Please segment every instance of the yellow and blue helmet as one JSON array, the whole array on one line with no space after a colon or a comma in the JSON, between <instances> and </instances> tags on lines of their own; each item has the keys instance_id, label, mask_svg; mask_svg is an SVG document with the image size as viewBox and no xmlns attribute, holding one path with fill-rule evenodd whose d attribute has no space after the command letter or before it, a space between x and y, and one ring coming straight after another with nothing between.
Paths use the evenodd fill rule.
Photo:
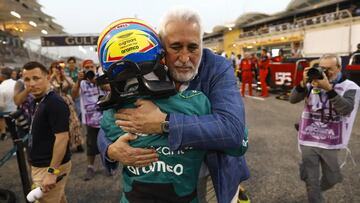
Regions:
<instances>
[{"instance_id":1,"label":"yellow and blue helmet","mask_svg":"<svg viewBox=\"0 0 360 203\"><path fill-rule=\"evenodd\" d=\"M109 71L109 67L114 63L120 61L130 61L138 63L139 65L155 63L158 59L163 57L164 50L163 49L159 38L156 33L145 21L133 18L127 18L125 19L117 20L104 29L102 33L100 34L97 45L98 55L100 64L104 72ZM124 70L120 66L114 69L112 74L116 74Z\"/></svg>"},{"instance_id":2,"label":"yellow and blue helmet","mask_svg":"<svg viewBox=\"0 0 360 203\"><path fill-rule=\"evenodd\" d=\"M110 94L98 101L98 105L101 110L118 107L125 102L130 101L140 96L157 98L170 96L176 93L174 84L167 75L167 69L163 63L164 53L160 40L157 34L145 21L133 18L127 18L116 21L108 26L100 35L98 40L97 47L98 55L100 64L105 74L97 78L98 84L110 84L111 90ZM151 80L148 76L152 76Z\"/></svg>"}]
</instances>

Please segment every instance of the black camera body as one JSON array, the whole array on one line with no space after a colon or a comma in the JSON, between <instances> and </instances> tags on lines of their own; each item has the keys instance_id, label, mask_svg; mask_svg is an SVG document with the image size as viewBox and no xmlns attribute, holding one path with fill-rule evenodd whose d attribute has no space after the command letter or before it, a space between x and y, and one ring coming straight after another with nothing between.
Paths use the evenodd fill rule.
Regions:
<instances>
[{"instance_id":1,"label":"black camera body","mask_svg":"<svg viewBox=\"0 0 360 203\"><path fill-rule=\"evenodd\" d=\"M308 78L309 82L313 81L314 80L320 80L324 79L323 75L324 71L320 66L315 66L311 68L310 68L307 73Z\"/></svg>"},{"instance_id":2,"label":"black camera body","mask_svg":"<svg viewBox=\"0 0 360 203\"><path fill-rule=\"evenodd\" d=\"M95 75L94 71L90 70L85 70L83 71L84 73L85 78L83 79L90 80L94 79L96 75Z\"/></svg>"},{"instance_id":3,"label":"black camera body","mask_svg":"<svg viewBox=\"0 0 360 203\"><path fill-rule=\"evenodd\" d=\"M60 62L56 64L55 68L59 70L60 71L65 68L65 64L62 62Z\"/></svg>"},{"instance_id":4,"label":"black camera body","mask_svg":"<svg viewBox=\"0 0 360 203\"><path fill-rule=\"evenodd\" d=\"M17 110L17 111L10 113L9 116L13 119L15 119L15 122L16 126L20 128L26 132L28 132L30 127L29 123L24 114L24 111L22 110Z\"/></svg>"}]
</instances>

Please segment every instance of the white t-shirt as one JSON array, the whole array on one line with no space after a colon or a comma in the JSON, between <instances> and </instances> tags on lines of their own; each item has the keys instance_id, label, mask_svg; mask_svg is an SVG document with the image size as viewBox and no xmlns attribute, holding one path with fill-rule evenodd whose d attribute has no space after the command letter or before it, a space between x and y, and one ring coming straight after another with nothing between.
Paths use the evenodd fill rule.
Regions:
<instances>
[{"instance_id":1,"label":"white t-shirt","mask_svg":"<svg viewBox=\"0 0 360 203\"><path fill-rule=\"evenodd\" d=\"M15 80L11 79L6 79L8 80L4 80L0 85L0 111L3 112L11 112L16 111L17 107L14 102L14 98L13 100L14 94L14 90L16 82Z\"/></svg>"}]
</instances>

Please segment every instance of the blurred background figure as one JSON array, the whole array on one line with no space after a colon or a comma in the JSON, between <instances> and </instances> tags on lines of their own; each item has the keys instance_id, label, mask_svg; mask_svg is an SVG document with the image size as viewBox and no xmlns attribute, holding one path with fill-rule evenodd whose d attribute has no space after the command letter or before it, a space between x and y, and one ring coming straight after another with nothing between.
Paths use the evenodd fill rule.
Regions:
<instances>
[{"instance_id":1,"label":"blurred background figure","mask_svg":"<svg viewBox=\"0 0 360 203\"><path fill-rule=\"evenodd\" d=\"M76 58L74 57L69 57L67 61L67 65L64 71L65 71L65 74L71 78L74 83L76 83L78 80L78 73L80 70L76 63ZM76 112L80 120L81 120L80 100L80 98L79 97L75 97L77 98L73 98L75 105Z\"/></svg>"},{"instance_id":2,"label":"blurred background figure","mask_svg":"<svg viewBox=\"0 0 360 203\"><path fill-rule=\"evenodd\" d=\"M74 85L73 79L65 74L65 64L62 60L58 62L54 62L51 64L49 72L50 76L50 83L51 87L56 93L62 97L68 106L70 111L69 124L70 148L72 151L79 152L83 152L84 150L82 146L82 134L80 121L76 112L74 102L71 96L71 90Z\"/></svg>"},{"instance_id":3,"label":"blurred background figure","mask_svg":"<svg viewBox=\"0 0 360 203\"><path fill-rule=\"evenodd\" d=\"M236 62L237 58L234 52L231 52L230 59L233 65L234 70L236 70L237 66L236 67Z\"/></svg>"},{"instance_id":4,"label":"blurred background figure","mask_svg":"<svg viewBox=\"0 0 360 203\"><path fill-rule=\"evenodd\" d=\"M0 85L0 111L5 112L11 112L16 110L16 106L13 100L14 90L15 85L16 81L11 78L12 73L12 69L6 67L2 69L1 68L0 75L1 73L2 82Z\"/></svg>"},{"instance_id":5,"label":"blurred background figure","mask_svg":"<svg viewBox=\"0 0 360 203\"><path fill-rule=\"evenodd\" d=\"M268 69L270 61L267 50L266 49L262 49L261 57L259 63L259 71L261 87L261 97L268 97L269 95L266 80L266 78L268 74Z\"/></svg>"},{"instance_id":6,"label":"blurred background figure","mask_svg":"<svg viewBox=\"0 0 360 203\"><path fill-rule=\"evenodd\" d=\"M30 88L25 86L24 80L21 78L16 81L16 83L14 89L14 95L13 100L14 98L14 103L16 104L18 109L21 110L24 116L28 123L29 125L31 122L32 115L34 111L33 105L31 105L34 99L34 97L30 92ZM21 128L17 128L19 137L23 137L28 133L26 129ZM22 69L21 71L18 73L22 73Z\"/></svg>"},{"instance_id":7,"label":"blurred background figure","mask_svg":"<svg viewBox=\"0 0 360 203\"><path fill-rule=\"evenodd\" d=\"M256 82L258 82L259 71L258 68L258 59L255 53L251 53L250 58L252 66L252 70L254 73L254 77Z\"/></svg>"},{"instance_id":8,"label":"blurred background figure","mask_svg":"<svg viewBox=\"0 0 360 203\"><path fill-rule=\"evenodd\" d=\"M241 60L240 65L240 69L242 82L241 93L244 98L245 94L245 85L248 84L249 97L250 96L252 96L252 83L253 79L252 64L251 60L250 55L246 53L245 56L245 58Z\"/></svg>"},{"instance_id":9,"label":"blurred background figure","mask_svg":"<svg viewBox=\"0 0 360 203\"><path fill-rule=\"evenodd\" d=\"M16 81L17 79L18 81L19 76L18 75L18 71L16 70L12 70L11 74L11 78Z\"/></svg>"},{"instance_id":10,"label":"blurred background figure","mask_svg":"<svg viewBox=\"0 0 360 203\"><path fill-rule=\"evenodd\" d=\"M240 65L242 58L241 54L238 54L236 58L236 64L235 75L238 77L239 81L240 83L241 81L241 74Z\"/></svg>"},{"instance_id":11,"label":"blurred background figure","mask_svg":"<svg viewBox=\"0 0 360 203\"><path fill-rule=\"evenodd\" d=\"M278 62L279 63L283 61L284 57L284 53L283 49L280 49L278 53L278 56L276 56L272 58L272 62Z\"/></svg>"},{"instance_id":12,"label":"blurred background figure","mask_svg":"<svg viewBox=\"0 0 360 203\"><path fill-rule=\"evenodd\" d=\"M291 52L292 57L296 58L300 58L304 56L303 55L300 43L298 42L296 42L292 44L292 54Z\"/></svg>"},{"instance_id":13,"label":"blurred background figure","mask_svg":"<svg viewBox=\"0 0 360 203\"><path fill-rule=\"evenodd\" d=\"M95 175L95 169L94 164L96 155L100 153L97 146L97 137L100 127L100 121L102 117L102 113L97 110L97 103L99 96L105 95L104 91L97 86L95 77L97 73L97 69L93 61L89 59L83 61L82 69L78 73L78 79L72 89L72 94L73 98L80 97L80 103L82 119L82 123L86 126L86 134L87 156L87 160L88 164L86 172L84 179L86 181L91 180Z\"/></svg>"},{"instance_id":14,"label":"blurred background figure","mask_svg":"<svg viewBox=\"0 0 360 203\"><path fill-rule=\"evenodd\" d=\"M6 126L4 118L2 116L11 112L16 111L16 106L13 99L14 95L14 89L16 81L11 78L12 70L11 68L5 67L0 70L0 81L2 81L0 85L0 128L1 138L3 141L6 137Z\"/></svg>"},{"instance_id":15,"label":"blurred background figure","mask_svg":"<svg viewBox=\"0 0 360 203\"><path fill-rule=\"evenodd\" d=\"M351 58L352 56L353 58L352 64L360 64L360 43L358 44L357 45L357 50L351 54Z\"/></svg>"},{"instance_id":16,"label":"blurred background figure","mask_svg":"<svg viewBox=\"0 0 360 203\"><path fill-rule=\"evenodd\" d=\"M69 57L67 61L67 65L64 71L65 71L65 74L71 78L74 82L77 82L78 78L78 74L79 68L75 65L77 65L76 62L76 58L74 57Z\"/></svg>"}]
</instances>

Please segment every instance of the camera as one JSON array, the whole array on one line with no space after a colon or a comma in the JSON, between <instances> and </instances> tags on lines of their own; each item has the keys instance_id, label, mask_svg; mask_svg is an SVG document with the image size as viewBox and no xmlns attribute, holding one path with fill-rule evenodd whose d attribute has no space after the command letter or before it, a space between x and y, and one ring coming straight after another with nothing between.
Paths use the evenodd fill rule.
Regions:
<instances>
[{"instance_id":1,"label":"camera","mask_svg":"<svg viewBox=\"0 0 360 203\"><path fill-rule=\"evenodd\" d=\"M85 78L83 79L92 80L94 77L95 79L95 75L94 71L90 70L84 70L84 74Z\"/></svg>"},{"instance_id":2,"label":"camera","mask_svg":"<svg viewBox=\"0 0 360 203\"><path fill-rule=\"evenodd\" d=\"M65 64L66 63L60 62L56 64L56 69L60 70L60 71L65 68Z\"/></svg>"},{"instance_id":3,"label":"camera","mask_svg":"<svg viewBox=\"0 0 360 203\"><path fill-rule=\"evenodd\" d=\"M15 123L18 128L20 128L25 131L28 132L30 127L29 124L29 123L27 119L24 114L23 110L17 110L17 111L10 113L9 116L14 119L15 119Z\"/></svg>"},{"instance_id":4,"label":"camera","mask_svg":"<svg viewBox=\"0 0 360 203\"><path fill-rule=\"evenodd\" d=\"M325 77L323 77L324 69L323 71L322 67L316 65L309 69L307 73L308 79L310 82L314 80L321 80Z\"/></svg>"}]
</instances>

